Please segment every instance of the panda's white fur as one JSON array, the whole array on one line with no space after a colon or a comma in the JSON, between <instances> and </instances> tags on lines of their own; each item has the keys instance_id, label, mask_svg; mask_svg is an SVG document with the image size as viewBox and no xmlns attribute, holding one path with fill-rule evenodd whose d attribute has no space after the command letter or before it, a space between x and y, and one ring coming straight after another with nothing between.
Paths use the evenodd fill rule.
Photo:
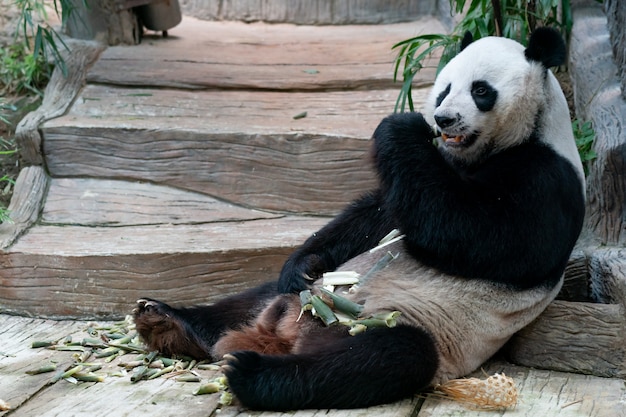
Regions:
<instances>
[{"instance_id":1,"label":"panda's white fur","mask_svg":"<svg viewBox=\"0 0 626 417\"><path fill-rule=\"evenodd\" d=\"M549 67L563 62L565 47L558 33L544 28L533 33L528 49L510 40L490 37L471 43L441 71L433 87L428 112L442 133L435 147L432 128L420 113L395 114L384 119L373 134L372 152L380 187L360 198L298 248L285 262L278 282L266 284L205 307L173 308L157 300L141 299L134 313L137 329L151 349L203 358L226 359L225 370L231 389L245 406L257 409L288 410L299 408L354 408L394 401L446 380L467 375L497 351L516 332L535 319L559 292L568 258L580 232L584 215L584 176L574 143L566 101ZM299 291L310 287L325 271L353 270L365 275L388 250L396 258L347 296L364 305L363 317L390 311L402 312L396 327L371 329L352 337L343 326L326 327L309 315L300 316ZM399 229L406 237L381 251L369 252L391 229Z\"/></svg>"},{"instance_id":2,"label":"panda's white fur","mask_svg":"<svg viewBox=\"0 0 626 417\"><path fill-rule=\"evenodd\" d=\"M462 115L462 119L447 132L452 136L477 132L481 137L480 144L469 150L449 146L447 152L465 161L472 162L489 155L489 150L497 151L523 142L538 126L541 131L541 139L571 163L576 169L584 185L584 172L573 136L567 102L556 77L539 62L529 61L524 55L524 47L516 41L499 37L486 37L471 43L442 69L435 82L424 110L432 125L436 114ZM498 91L498 103L493 112L482 112L477 109L470 94L470 87L475 80L486 80ZM448 85L452 86L450 92L440 105L436 107L437 97ZM445 147L445 141L440 138L440 143Z\"/></svg>"},{"instance_id":3,"label":"panda's white fur","mask_svg":"<svg viewBox=\"0 0 626 417\"><path fill-rule=\"evenodd\" d=\"M520 291L503 285L481 280L468 281L442 274L438 271L415 262L399 242L380 251L363 254L342 266L339 270L354 271L364 275L388 251L397 257L388 266L373 277L367 284L351 294L344 293L347 297L365 304L364 315L367 316L386 311L401 311L399 322L413 325L418 324L429 330L435 338L440 359L437 371L430 383L431 387L465 375L476 369L500 349L511 336L534 320L556 296L561 287L562 281L551 288L534 288Z\"/></svg>"}]
</instances>

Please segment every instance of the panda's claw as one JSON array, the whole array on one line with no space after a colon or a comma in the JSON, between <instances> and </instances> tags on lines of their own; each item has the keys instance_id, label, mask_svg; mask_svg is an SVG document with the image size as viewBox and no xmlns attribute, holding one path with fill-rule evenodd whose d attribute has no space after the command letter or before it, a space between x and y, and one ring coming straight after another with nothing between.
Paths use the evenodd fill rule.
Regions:
<instances>
[{"instance_id":1,"label":"panda's claw","mask_svg":"<svg viewBox=\"0 0 626 417\"><path fill-rule=\"evenodd\" d=\"M227 353L223 355L223 360L226 361L237 361L237 358L233 355L229 353Z\"/></svg>"}]
</instances>

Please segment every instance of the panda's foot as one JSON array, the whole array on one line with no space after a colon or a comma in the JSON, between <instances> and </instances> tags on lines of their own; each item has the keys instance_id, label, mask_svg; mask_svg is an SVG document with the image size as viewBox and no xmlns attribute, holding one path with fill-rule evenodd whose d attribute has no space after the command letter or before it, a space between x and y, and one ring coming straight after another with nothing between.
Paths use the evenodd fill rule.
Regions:
<instances>
[{"instance_id":1,"label":"panda's foot","mask_svg":"<svg viewBox=\"0 0 626 417\"><path fill-rule=\"evenodd\" d=\"M149 349L158 351L165 355L172 355L177 354L190 356L196 358L209 358L208 350L195 334L189 325L187 325L177 310L162 302L147 298L137 300L137 304L133 312L133 316L137 331Z\"/></svg>"}]
</instances>

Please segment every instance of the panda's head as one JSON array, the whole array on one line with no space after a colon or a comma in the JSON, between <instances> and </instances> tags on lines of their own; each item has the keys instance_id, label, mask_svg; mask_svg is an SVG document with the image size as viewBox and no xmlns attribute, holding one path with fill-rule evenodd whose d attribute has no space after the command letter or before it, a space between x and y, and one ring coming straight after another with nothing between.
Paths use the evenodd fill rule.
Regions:
<instances>
[{"instance_id":1,"label":"panda's head","mask_svg":"<svg viewBox=\"0 0 626 417\"><path fill-rule=\"evenodd\" d=\"M554 140L564 142L557 145L557 151L572 159L578 158L574 146L567 104L555 78L548 68L564 63L566 55L565 45L559 33L549 28L540 28L533 32L527 48L512 40L499 37L488 37L472 42L471 37L464 39L460 53L442 69L435 82L428 103L438 129L441 133L440 142L442 152L458 163L469 164L477 163L495 153L528 140L534 132L540 139L547 135L560 134L566 137Z\"/></svg>"}]
</instances>

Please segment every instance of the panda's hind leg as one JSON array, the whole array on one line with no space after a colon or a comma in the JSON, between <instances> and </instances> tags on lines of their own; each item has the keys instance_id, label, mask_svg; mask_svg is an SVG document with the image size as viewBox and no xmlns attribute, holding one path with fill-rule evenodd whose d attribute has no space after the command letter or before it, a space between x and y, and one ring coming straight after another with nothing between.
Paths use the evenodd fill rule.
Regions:
<instances>
[{"instance_id":1,"label":"panda's hind leg","mask_svg":"<svg viewBox=\"0 0 626 417\"><path fill-rule=\"evenodd\" d=\"M331 332L333 339L326 338L324 344L319 344L315 350L309 349L304 353L285 355L265 355L250 351L240 351L225 355L226 363L223 368L232 391L245 406L257 410L283 411L310 408L357 408L392 402L412 395L430 385L438 365L438 356L433 339L424 329L401 325L394 328L371 329L361 334L353 336Z\"/></svg>"},{"instance_id":2,"label":"panda's hind leg","mask_svg":"<svg viewBox=\"0 0 626 417\"><path fill-rule=\"evenodd\" d=\"M175 308L165 303L149 298L143 298L137 301L137 305L133 311L133 316L137 330L149 349L157 350L166 355L178 354L200 359L220 359L211 357L211 350L213 346L224 332L244 326L253 321L256 317L278 293L276 282L271 282L225 298L212 305Z\"/></svg>"}]
</instances>

